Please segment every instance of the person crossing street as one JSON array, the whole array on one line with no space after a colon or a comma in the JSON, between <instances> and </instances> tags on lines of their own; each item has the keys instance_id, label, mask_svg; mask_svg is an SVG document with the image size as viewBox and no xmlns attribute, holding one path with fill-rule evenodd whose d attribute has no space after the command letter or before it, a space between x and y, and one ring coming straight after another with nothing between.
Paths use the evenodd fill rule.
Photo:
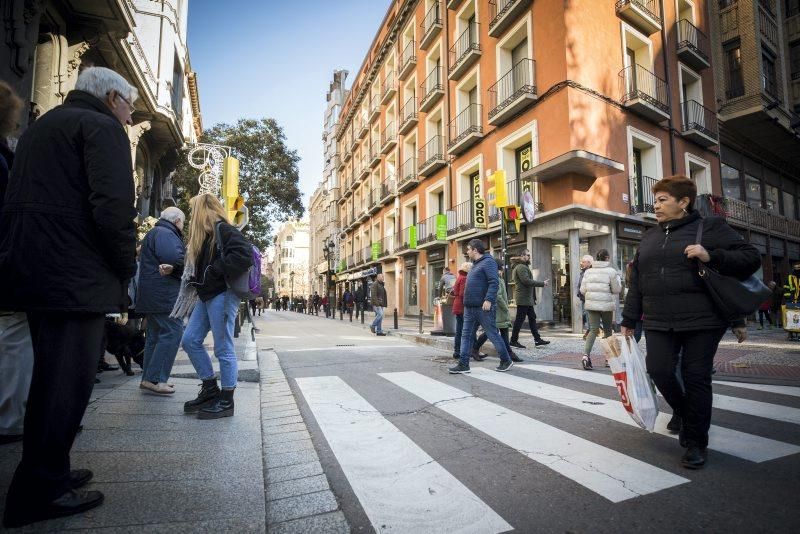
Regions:
<instances>
[{"instance_id":1,"label":"person crossing street","mask_svg":"<svg viewBox=\"0 0 800 534\"><path fill-rule=\"evenodd\" d=\"M387 304L387 295L384 284L384 274L378 274L375 281L370 288L370 300L375 314L375 318L370 327L371 332L379 336L385 336L386 334L382 329L382 322L384 315L384 311Z\"/></svg>"},{"instance_id":2,"label":"person crossing street","mask_svg":"<svg viewBox=\"0 0 800 534\"><path fill-rule=\"evenodd\" d=\"M534 338L535 346L543 346L551 343L542 338L538 330L534 307L536 303L535 291L537 287L546 287L549 283L549 279L541 282L534 279L530 269L530 262L531 256L530 251L526 250L518 257L512 258L513 269L512 274L512 279L515 285L514 290L514 298L517 309L511 335L510 346L518 348L525 348L518 340L520 330L527 317L531 332Z\"/></svg>"}]
</instances>

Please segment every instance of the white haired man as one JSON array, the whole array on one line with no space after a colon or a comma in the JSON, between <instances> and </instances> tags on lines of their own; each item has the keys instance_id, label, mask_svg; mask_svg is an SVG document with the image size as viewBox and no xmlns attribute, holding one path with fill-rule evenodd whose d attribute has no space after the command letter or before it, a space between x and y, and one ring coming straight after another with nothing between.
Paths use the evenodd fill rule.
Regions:
<instances>
[{"instance_id":1,"label":"white haired man","mask_svg":"<svg viewBox=\"0 0 800 534\"><path fill-rule=\"evenodd\" d=\"M43 115L26 130L19 140L0 219L0 309L26 311L33 343L34 365L24 424L23 453L7 493L3 522L5 527L16 527L43 520L82 512L102 504L103 493L79 489L93 477L87 469L70 470L70 451L91 394L104 331L104 314L121 312L127 297L127 282L135 273L135 201L130 144L123 125L130 123L137 92L122 76L106 68L94 67L83 70L63 103Z\"/></svg>"},{"instance_id":2,"label":"white haired man","mask_svg":"<svg viewBox=\"0 0 800 534\"><path fill-rule=\"evenodd\" d=\"M178 296L184 263L185 249L182 232L186 216L178 207L168 207L162 211L160 218L153 228L148 232L143 241L139 265L136 305L136 313L146 315L146 341L144 351L144 364L143 375L140 387L143 391L163 395L170 395L174 393L174 389L168 382L183 333L183 320L169 317Z\"/></svg>"}]
</instances>

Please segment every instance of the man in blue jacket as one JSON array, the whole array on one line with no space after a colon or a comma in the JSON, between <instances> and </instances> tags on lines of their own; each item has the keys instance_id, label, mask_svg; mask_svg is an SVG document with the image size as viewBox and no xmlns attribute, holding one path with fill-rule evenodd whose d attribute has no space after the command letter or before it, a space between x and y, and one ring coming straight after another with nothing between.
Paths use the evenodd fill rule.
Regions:
<instances>
[{"instance_id":1,"label":"man in blue jacket","mask_svg":"<svg viewBox=\"0 0 800 534\"><path fill-rule=\"evenodd\" d=\"M138 293L136 299L136 309L138 314L145 314L147 319L143 377L140 386L143 391L163 395L169 395L175 393L173 387L167 383L183 333L182 320L169 317L179 293L180 281L183 271L185 251L182 234L185 217L184 213L176 207L168 207L162 212L159 220L143 239L138 278Z\"/></svg>"},{"instance_id":2,"label":"man in blue jacket","mask_svg":"<svg viewBox=\"0 0 800 534\"><path fill-rule=\"evenodd\" d=\"M495 369L500 372L505 372L514 365L496 326L496 299L500 282L497 268L497 264L490 254L486 254L483 242L478 239L473 239L468 243L467 254L474 264L467 277L464 298L464 322L459 364L449 369L450 374L461 374L470 372L469 359L478 324L483 327L489 340L494 346L501 360L500 365Z\"/></svg>"}]
</instances>

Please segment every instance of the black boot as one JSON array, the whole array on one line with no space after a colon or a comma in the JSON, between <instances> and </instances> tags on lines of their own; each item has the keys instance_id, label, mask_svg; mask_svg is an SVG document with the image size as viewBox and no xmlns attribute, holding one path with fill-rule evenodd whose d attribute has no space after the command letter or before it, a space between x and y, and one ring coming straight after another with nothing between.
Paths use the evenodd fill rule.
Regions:
<instances>
[{"instance_id":1,"label":"black boot","mask_svg":"<svg viewBox=\"0 0 800 534\"><path fill-rule=\"evenodd\" d=\"M696 444L690 442L681 460L682 466L691 469L700 469L704 467L707 457L707 449Z\"/></svg>"},{"instance_id":2,"label":"black boot","mask_svg":"<svg viewBox=\"0 0 800 534\"><path fill-rule=\"evenodd\" d=\"M669 432L673 434L680 433L682 426L682 420L681 416L674 412L671 420L667 423L666 427Z\"/></svg>"},{"instance_id":3,"label":"black boot","mask_svg":"<svg viewBox=\"0 0 800 534\"><path fill-rule=\"evenodd\" d=\"M212 404L217 400L220 394L220 390L217 384L216 378L210 378L212 379L203 380L201 389L196 399L188 401L184 404L184 413L197 413L199 410Z\"/></svg>"},{"instance_id":4,"label":"black boot","mask_svg":"<svg viewBox=\"0 0 800 534\"><path fill-rule=\"evenodd\" d=\"M201 409L198 414L198 419L214 419L233 416L234 414L234 402L233 398L235 389L223 389L215 402L209 406Z\"/></svg>"}]
</instances>

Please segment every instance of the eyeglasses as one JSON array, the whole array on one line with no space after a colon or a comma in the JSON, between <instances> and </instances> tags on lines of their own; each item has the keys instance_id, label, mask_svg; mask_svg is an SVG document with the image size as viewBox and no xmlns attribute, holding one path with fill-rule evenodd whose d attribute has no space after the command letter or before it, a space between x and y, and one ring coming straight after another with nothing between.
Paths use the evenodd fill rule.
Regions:
<instances>
[{"instance_id":1,"label":"eyeglasses","mask_svg":"<svg viewBox=\"0 0 800 534\"><path fill-rule=\"evenodd\" d=\"M136 111L136 109L132 102L130 101L126 98L120 93L116 91L116 96L117 96L123 100L128 106L131 112L132 113ZM106 94L110 94L110 91L109 93Z\"/></svg>"}]
</instances>

